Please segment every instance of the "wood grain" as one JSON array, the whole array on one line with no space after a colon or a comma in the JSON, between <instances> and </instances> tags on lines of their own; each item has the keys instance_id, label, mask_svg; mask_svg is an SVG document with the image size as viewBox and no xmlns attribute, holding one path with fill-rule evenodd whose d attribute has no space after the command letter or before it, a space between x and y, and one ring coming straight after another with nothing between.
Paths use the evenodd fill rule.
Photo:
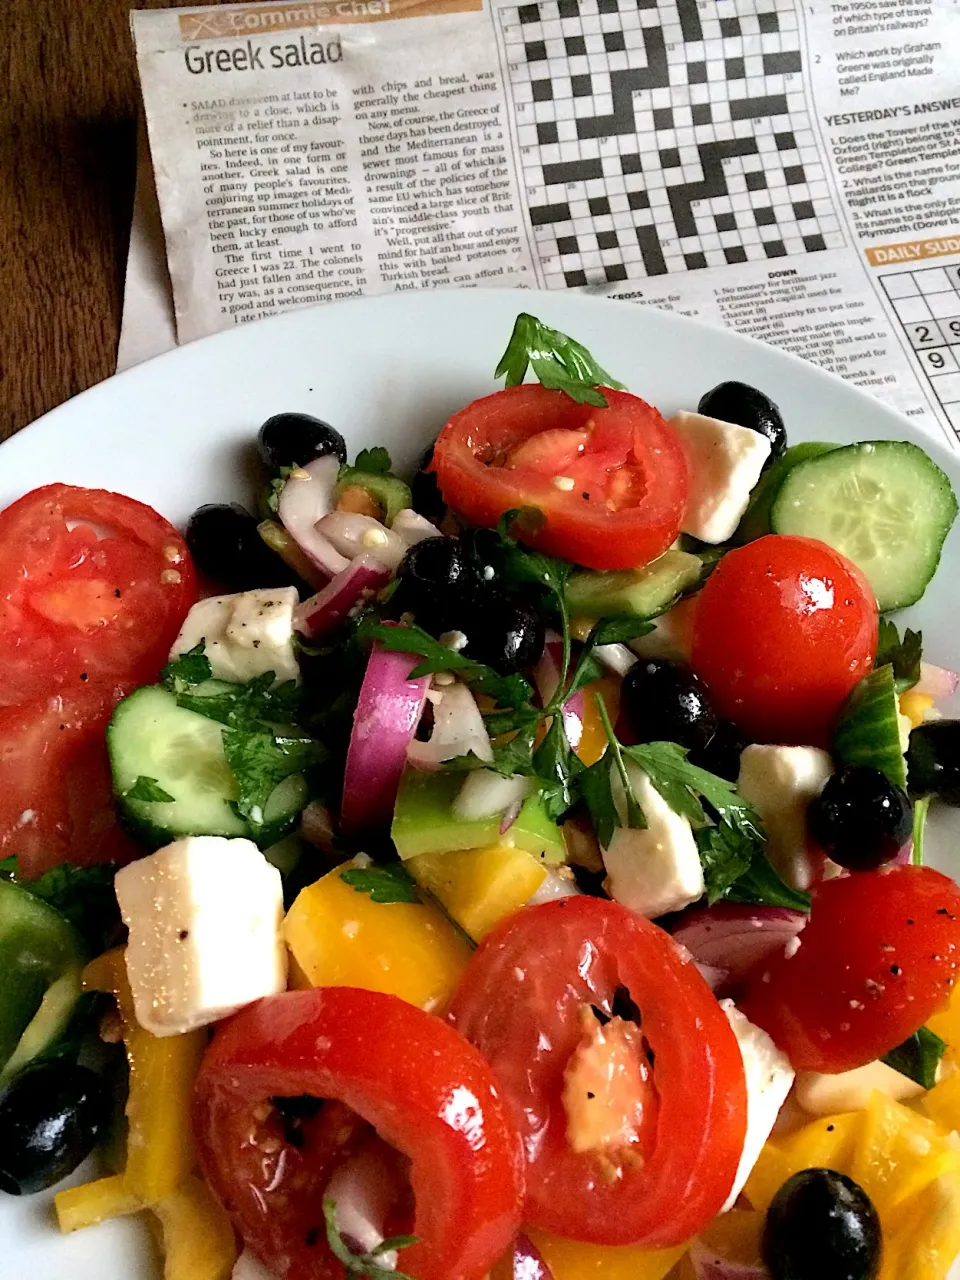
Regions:
<instances>
[{"instance_id":1,"label":"wood grain","mask_svg":"<svg viewBox=\"0 0 960 1280\"><path fill-rule=\"evenodd\" d=\"M128 15L130 0L3 0L0 46L0 440L5 438L44 412L113 372L120 321L123 273L133 194L138 87ZM142 8L175 7L164 0L139 0Z\"/></svg>"}]
</instances>

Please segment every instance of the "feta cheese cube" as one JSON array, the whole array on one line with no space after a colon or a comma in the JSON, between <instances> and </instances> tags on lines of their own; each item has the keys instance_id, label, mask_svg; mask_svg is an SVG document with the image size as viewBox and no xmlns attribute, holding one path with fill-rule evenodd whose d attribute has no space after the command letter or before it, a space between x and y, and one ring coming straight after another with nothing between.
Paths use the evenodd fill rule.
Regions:
<instances>
[{"instance_id":1,"label":"feta cheese cube","mask_svg":"<svg viewBox=\"0 0 960 1280\"><path fill-rule=\"evenodd\" d=\"M717 544L727 540L732 535L745 511L751 494L770 455L770 441L758 432L697 413L683 411L674 415L669 421L677 432L687 458L690 485L687 510L682 527L683 531L705 542Z\"/></svg>"},{"instance_id":2,"label":"feta cheese cube","mask_svg":"<svg viewBox=\"0 0 960 1280\"><path fill-rule=\"evenodd\" d=\"M631 760L626 760L626 769L635 794L647 821L646 829L618 827L602 856L607 873L605 887L611 897L633 911L650 918L683 908L701 897L705 887L699 852L688 820L671 809L642 769ZM614 768L611 779L613 798L622 822L626 820L626 808L622 781Z\"/></svg>"},{"instance_id":3,"label":"feta cheese cube","mask_svg":"<svg viewBox=\"0 0 960 1280\"><path fill-rule=\"evenodd\" d=\"M771 745L749 745L741 755L738 789L743 797L753 805L762 820L768 839L767 851L771 862L785 882L798 889L809 889L815 878L815 861L810 852L807 837L807 810L810 802L820 794L833 771L831 756L826 752L815 747Z\"/></svg>"},{"instance_id":4,"label":"feta cheese cube","mask_svg":"<svg viewBox=\"0 0 960 1280\"><path fill-rule=\"evenodd\" d=\"M213 677L226 681L245 682L268 671L274 671L278 683L299 679L299 671L294 644L294 611L298 603L296 587L263 588L236 594L209 598L197 602L189 611L170 653L172 659L203 642Z\"/></svg>"},{"instance_id":5,"label":"feta cheese cube","mask_svg":"<svg viewBox=\"0 0 960 1280\"><path fill-rule=\"evenodd\" d=\"M799 1072L796 1081L796 1099L802 1109L815 1117L865 1109L872 1093L878 1091L895 1101L903 1101L919 1096L925 1092L924 1087L877 1059L856 1069L834 1074L826 1074L815 1072Z\"/></svg>"},{"instance_id":6,"label":"feta cheese cube","mask_svg":"<svg viewBox=\"0 0 960 1280\"><path fill-rule=\"evenodd\" d=\"M123 918L129 929L126 963L138 1023L157 1037L180 1034L221 1019L254 1000L285 990L287 963L281 932L283 905L281 877L252 841L214 836L187 837L119 870L114 885Z\"/></svg>"},{"instance_id":7,"label":"feta cheese cube","mask_svg":"<svg viewBox=\"0 0 960 1280\"><path fill-rule=\"evenodd\" d=\"M731 1000L721 1000L720 1005L727 1017L739 1045L744 1066L747 1094L747 1127L743 1150L732 1190L722 1211L732 1208L757 1160L791 1088L794 1078L794 1072L787 1057L779 1050L766 1032L749 1021Z\"/></svg>"}]
</instances>

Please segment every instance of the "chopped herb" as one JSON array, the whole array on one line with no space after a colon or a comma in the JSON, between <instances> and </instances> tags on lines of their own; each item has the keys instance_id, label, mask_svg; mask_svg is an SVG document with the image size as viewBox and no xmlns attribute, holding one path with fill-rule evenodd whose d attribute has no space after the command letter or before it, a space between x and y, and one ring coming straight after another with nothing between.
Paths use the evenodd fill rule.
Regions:
<instances>
[{"instance_id":1,"label":"chopped herb","mask_svg":"<svg viewBox=\"0 0 960 1280\"><path fill-rule=\"evenodd\" d=\"M237 783L239 793L234 803L238 812L255 826L263 825L265 806L275 788L288 777L302 772L323 760L325 754L321 745L312 738L280 735L267 730L261 731L225 728L222 735L225 759Z\"/></svg>"},{"instance_id":2,"label":"chopped herb","mask_svg":"<svg viewBox=\"0 0 960 1280\"><path fill-rule=\"evenodd\" d=\"M755 855L748 871L740 876L726 896L727 901L751 904L776 906L809 913L811 905L810 894L793 888L782 880L764 853L760 851Z\"/></svg>"},{"instance_id":3,"label":"chopped herb","mask_svg":"<svg viewBox=\"0 0 960 1280\"><path fill-rule=\"evenodd\" d=\"M233 728L242 729L255 729L265 724L288 724L295 719L300 709L301 689L293 680L274 687L275 672L267 671L245 683L224 685L211 692L205 693L195 687L191 692L178 690L178 705Z\"/></svg>"},{"instance_id":4,"label":"chopped herb","mask_svg":"<svg viewBox=\"0 0 960 1280\"><path fill-rule=\"evenodd\" d=\"M913 631L908 628L901 639L895 624L887 619L880 618L877 652L874 663L875 668L890 664L893 668L896 693L900 694L913 687L919 681L922 652L922 633Z\"/></svg>"},{"instance_id":5,"label":"chopped herb","mask_svg":"<svg viewBox=\"0 0 960 1280\"><path fill-rule=\"evenodd\" d=\"M533 769L540 783L540 794L548 815L553 820L557 820L572 807L578 798L577 780L585 768L571 748L563 726L563 720L561 714L555 714L547 732L532 758Z\"/></svg>"},{"instance_id":6,"label":"chopped herb","mask_svg":"<svg viewBox=\"0 0 960 1280\"><path fill-rule=\"evenodd\" d=\"M947 1046L946 1042L926 1027L921 1027L917 1032L881 1058L884 1063L926 1089L931 1089L936 1083L938 1066Z\"/></svg>"},{"instance_id":7,"label":"chopped herb","mask_svg":"<svg viewBox=\"0 0 960 1280\"><path fill-rule=\"evenodd\" d=\"M749 871L757 852L753 842L744 838L727 823L698 829L695 833L704 876L708 905L712 905L727 896L743 875Z\"/></svg>"},{"instance_id":8,"label":"chopped herb","mask_svg":"<svg viewBox=\"0 0 960 1280\"><path fill-rule=\"evenodd\" d=\"M914 866L922 866L924 859L924 839L925 827L932 797L928 795L917 798L914 802L911 860Z\"/></svg>"},{"instance_id":9,"label":"chopped herb","mask_svg":"<svg viewBox=\"0 0 960 1280\"><path fill-rule=\"evenodd\" d=\"M421 901L417 886L401 863L380 866L350 867L341 872L342 881L359 893L369 894L372 901L378 904L417 903Z\"/></svg>"},{"instance_id":10,"label":"chopped herb","mask_svg":"<svg viewBox=\"0 0 960 1280\"><path fill-rule=\"evenodd\" d=\"M377 446L372 448L360 450L353 465L354 469L372 474L384 474L391 471L392 463L390 453L385 447Z\"/></svg>"},{"instance_id":11,"label":"chopped herb","mask_svg":"<svg viewBox=\"0 0 960 1280\"><path fill-rule=\"evenodd\" d=\"M611 617L597 622L590 634L586 643L591 647L617 643L625 643L648 634L655 630L655 624L649 620L630 617Z\"/></svg>"},{"instance_id":12,"label":"chopped herb","mask_svg":"<svg viewBox=\"0 0 960 1280\"><path fill-rule=\"evenodd\" d=\"M91 955L98 955L122 939L122 926L114 888L115 866L106 864L82 868L64 863L31 880L20 879L17 869L17 859L15 855L0 860L0 879L14 881L34 896L48 903L69 921L83 938Z\"/></svg>"},{"instance_id":13,"label":"chopped herb","mask_svg":"<svg viewBox=\"0 0 960 1280\"><path fill-rule=\"evenodd\" d=\"M272 513L276 514L278 510L280 497L289 476L293 468L282 465L279 469L279 475L270 479L266 494L266 506Z\"/></svg>"},{"instance_id":14,"label":"chopped herb","mask_svg":"<svg viewBox=\"0 0 960 1280\"><path fill-rule=\"evenodd\" d=\"M139 775L135 782L124 794L125 798L146 802L163 803L172 802L176 799L160 786L156 779L142 775Z\"/></svg>"},{"instance_id":15,"label":"chopped herb","mask_svg":"<svg viewBox=\"0 0 960 1280\"><path fill-rule=\"evenodd\" d=\"M359 1253L353 1251L341 1234L337 1222L337 1205L334 1199L326 1196L322 1203L328 1245L332 1253L344 1266L348 1274L365 1276L372 1280L415 1280L410 1275L386 1266L379 1261L385 1254L408 1247L418 1242L418 1236L398 1236L387 1239L371 1251Z\"/></svg>"},{"instance_id":16,"label":"chopped herb","mask_svg":"<svg viewBox=\"0 0 960 1280\"><path fill-rule=\"evenodd\" d=\"M607 400L597 388L603 386L622 390L624 386L600 366L586 348L563 333L550 328L529 313L521 313L517 319L507 347L495 371L495 378L504 377L506 386L511 387L522 383L529 367L544 387L564 392L577 403L605 408Z\"/></svg>"},{"instance_id":17,"label":"chopped herb","mask_svg":"<svg viewBox=\"0 0 960 1280\"><path fill-rule=\"evenodd\" d=\"M205 646L202 640L196 647L178 656L165 666L161 673L161 681L169 690L180 693L188 687L200 684L210 679L212 674L211 666L205 654Z\"/></svg>"},{"instance_id":18,"label":"chopped herb","mask_svg":"<svg viewBox=\"0 0 960 1280\"><path fill-rule=\"evenodd\" d=\"M596 703L609 745L609 751L581 775L580 783L583 797L587 804L601 845L606 848L611 842L616 828L622 826L641 829L646 828L646 820L632 787L623 757L623 750L613 731L605 703L600 696L596 694ZM612 779L615 770L618 774L622 785L626 823L622 822L613 796Z\"/></svg>"}]
</instances>

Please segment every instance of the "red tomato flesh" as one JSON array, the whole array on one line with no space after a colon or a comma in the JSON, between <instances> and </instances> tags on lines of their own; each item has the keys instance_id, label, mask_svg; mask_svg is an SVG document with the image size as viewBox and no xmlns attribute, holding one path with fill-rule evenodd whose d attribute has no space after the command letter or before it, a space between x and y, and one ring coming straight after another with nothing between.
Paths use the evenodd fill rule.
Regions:
<instances>
[{"instance_id":1,"label":"red tomato flesh","mask_svg":"<svg viewBox=\"0 0 960 1280\"><path fill-rule=\"evenodd\" d=\"M851 690L871 668L878 637L878 612L875 599L857 567L817 539L771 535L726 554L700 594L694 625L691 664L708 688L717 713L735 722L753 741L827 745L832 724Z\"/></svg>"},{"instance_id":2,"label":"red tomato flesh","mask_svg":"<svg viewBox=\"0 0 960 1280\"><path fill-rule=\"evenodd\" d=\"M770 1034L797 1069L834 1073L859 1067L883 1055L913 1034L947 1001L960 967L960 889L952 880L929 867L896 866L826 881L814 888L811 919L800 935L800 947L792 956L782 952L753 972L741 1003L744 1014Z\"/></svg>"},{"instance_id":3,"label":"red tomato flesh","mask_svg":"<svg viewBox=\"0 0 960 1280\"><path fill-rule=\"evenodd\" d=\"M137 849L116 825L103 731L117 702L138 684L155 679L196 593L193 565L181 535L151 508L119 494L52 484L28 494L0 514L0 753L4 784L0 791L0 856L17 854L19 871L29 878L60 862L126 861Z\"/></svg>"},{"instance_id":4,"label":"red tomato flesh","mask_svg":"<svg viewBox=\"0 0 960 1280\"><path fill-rule=\"evenodd\" d=\"M510 388L470 403L446 423L435 444L433 464L444 500L469 522L492 528L507 510L535 506L544 514L544 527L523 539L544 552L596 569L619 569L643 566L662 554L677 537L686 506L688 488L687 463L677 436L656 409L628 393L603 388L607 408L579 405L562 392L531 384Z\"/></svg>"},{"instance_id":5,"label":"red tomato flesh","mask_svg":"<svg viewBox=\"0 0 960 1280\"><path fill-rule=\"evenodd\" d=\"M394 996L348 988L321 988L275 996L254 1004L220 1027L200 1066L195 1095L194 1125L203 1171L246 1242L268 1267L289 1280L339 1280L345 1272L327 1248L322 1211L323 1194L334 1168L370 1136L357 1117L375 1127L382 1140L409 1158L409 1179L415 1200L413 1231L420 1241L402 1253L399 1268L424 1280L480 1280L508 1247L521 1219L522 1167L517 1138L489 1068L478 1052L447 1024ZM269 1099L305 1094L344 1104L328 1113L329 1101L297 1144L285 1137Z\"/></svg>"},{"instance_id":6,"label":"red tomato flesh","mask_svg":"<svg viewBox=\"0 0 960 1280\"><path fill-rule=\"evenodd\" d=\"M483 941L467 968L448 1017L492 1064L521 1134L527 1161L527 1194L523 1221L550 1232L601 1245L641 1244L652 1248L673 1245L694 1236L718 1212L730 1192L742 1150L746 1125L746 1092L740 1051L728 1021L702 977L661 929L615 903L584 896L528 908L508 920ZM641 1029L653 1054L653 1079L657 1097L655 1130L645 1160L612 1152L575 1152L567 1140L567 1119L562 1100L565 1071L581 1039L584 1012L595 1006L608 1012L619 987L625 987L641 1011Z\"/></svg>"}]
</instances>

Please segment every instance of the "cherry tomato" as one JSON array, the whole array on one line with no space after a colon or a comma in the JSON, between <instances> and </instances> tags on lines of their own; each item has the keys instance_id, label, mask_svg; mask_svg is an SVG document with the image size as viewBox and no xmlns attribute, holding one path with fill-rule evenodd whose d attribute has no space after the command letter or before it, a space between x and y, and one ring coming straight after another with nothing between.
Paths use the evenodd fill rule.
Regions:
<instances>
[{"instance_id":1,"label":"cherry tomato","mask_svg":"<svg viewBox=\"0 0 960 1280\"><path fill-rule=\"evenodd\" d=\"M576 403L564 393L533 384L514 387L472 402L449 420L436 442L432 463L444 500L471 523L492 528L508 509L538 507L544 518L543 528L524 536L525 541L545 552L596 569L618 569L642 566L661 555L678 536L687 501L688 482L686 458L675 434L656 409L629 393L603 389L608 405L600 409Z\"/></svg>"},{"instance_id":2,"label":"cherry tomato","mask_svg":"<svg viewBox=\"0 0 960 1280\"><path fill-rule=\"evenodd\" d=\"M27 494L0 514L0 650L5 655L0 671L0 706L47 697L53 689L71 688L101 677L142 682L155 678L196 594L193 566L183 537L154 510L132 499L103 491L51 484Z\"/></svg>"},{"instance_id":3,"label":"cherry tomato","mask_svg":"<svg viewBox=\"0 0 960 1280\"><path fill-rule=\"evenodd\" d=\"M52 693L46 698L19 706L0 708L0 857L18 855L18 873L29 879L66 860L82 865L98 862L127 862L140 851L118 825L112 802L112 785L104 738L105 728L119 699L133 690L133 684L104 686L92 684L68 692Z\"/></svg>"},{"instance_id":4,"label":"cherry tomato","mask_svg":"<svg viewBox=\"0 0 960 1280\"><path fill-rule=\"evenodd\" d=\"M290 1280L340 1280L344 1270L327 1248L322 1212L322 1197L335 1167L369 1137L369 1129L357 1130L358 1118L376 1127L381 1139L409 1159L409 1182L415 1198L414 1232L420 1242L402 1251L400 1269L425 1280L480 1280L509 1245L519 1222L522 1193L522 1167L518 1141L487 1064L449 1025L393 996L350 988L321 988L275 996L254 1004L220 1027L201 1064L196 1087L194 1126L203 1170L243 1238L267 1266ZM269 1100L306 1094L343 1103L325 1120L328 1103L292 1142Z\"/></svg>"},{"instance_id":5,"label":"cherry tomato","mask_svg":"<svg viewBox=\"0 0 960 1280\"><path fill-rule=\"evenodd\" d=\"M731 1189L743 1147L746 1124L746 1096L742 1058L730 1025L702 977L661 929L612 902L584 896L568 898L523 910L486 938L469 964L449 1016L454 1025L477 1046L494 1068L523 1139L528 1168L524 1222L552 1233L600 1245L640 1244L653 1248L676 1244L696 1234L721 1208ZM613 1152L576 1154L567 1137L567 1118L563 1103L564 1075L592 1006L610 1012L618 988L625 988L641 1012L641 1030L651 1050L658 1107L650 1149L644 1161Z\"/></svg>"},{"instance_id":6,"label":"cherry tomato","mask_svg":"<svg viewBox=\"0 0 960 1280\"><path fill-rule=\"evenodd\" d=\"M856 1068L881 1056L916 1032L947 1000L960 966L960 889L952 880L929 867L896 866L822 882L813 891L812 913L795 954L782 953L754 971L748 982L742 1002L743 1012L772 1036L796 1069L835 1073Z\"/></svg>"},{"instance_id":7,"label":"cherry tomato","mask_svg":"<svg viewBox=\"0 0 960 1280\"><path fill-rule=\"evenodd\" d=\"M858 569L837 552L812 538L770 535L726 554L700 594L694 625L691 665L707 685L715 709L722 717L732 720L755 741L826 745L833 722L851 690L870 670L877 645L878 615L875 599Z\"/></svg>"}]
</instances>

